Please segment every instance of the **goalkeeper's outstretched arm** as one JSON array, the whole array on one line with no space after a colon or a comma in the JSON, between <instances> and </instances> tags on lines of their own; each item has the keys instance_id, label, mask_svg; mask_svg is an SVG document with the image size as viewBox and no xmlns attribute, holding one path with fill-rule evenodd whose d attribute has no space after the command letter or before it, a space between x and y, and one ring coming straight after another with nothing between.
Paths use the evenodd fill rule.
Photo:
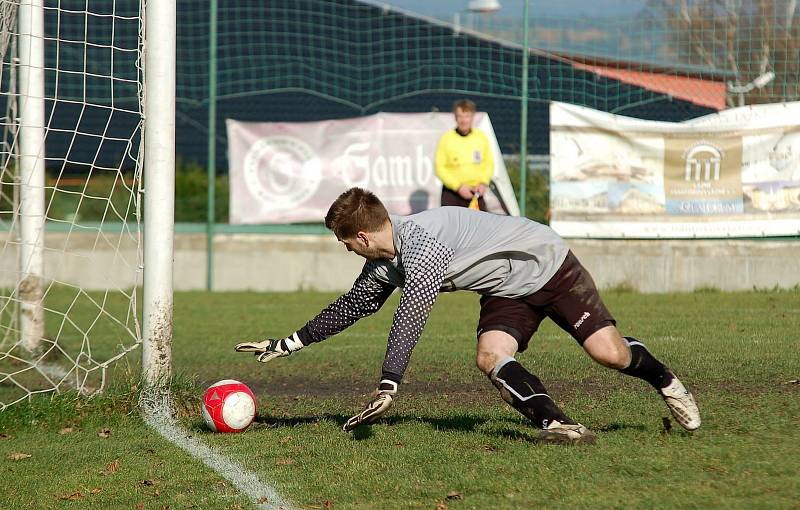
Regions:
<instances>
[{"instance_id":1,"label":"goalkeeper's outstretched arm","mask_svg":"<svg viewBox=\"0 0 800 510\"><path fill-rule=\"evenodd\" d=\"M312 343L319 342L342 331L360 319L378 311L396 287L380 281L375 276L375 262L368 261L351 289L325 308L304 326L284 339L268 339L261 341L239 343L234 347L237 352L253 352L258 361L267 362L277 357L284 357Z\"/></svg>"},{"instance_id":2,"label":"goalkeeper's outstretched arm","mask_svg":"<svg viewBox=\"0 0 800 510\"><path fill-rule=\"evenodd\" d=\"M422 332L443 282L445 274L453 255L453 251L442 244L419 227L414 227L405 238L406 249L403 259L406 269L405 281L401 300L395 314L387 345L387 349L382 369L382 376L375 396L366 406L364 410L347 420L343 427L344 431L349 432L365 424L373 423L386 413L392 405L397 395L399 384L407 367L413 350Z\"/></svg>"},{"instance_id":3,"label":"goalkeeper's outstretched arm","mask_svg":"<svg viewBox=\"0 0 800 510\"><path fill-rule=\"evenodd\" d=\"M378 262L368 261L351 289L325 308L298 331L298 336L304 345L321 341L342 331L361 319L377 312L396 288L392 285L382 282L377 279L375 270Z\"/></svg>"}]
</instances>

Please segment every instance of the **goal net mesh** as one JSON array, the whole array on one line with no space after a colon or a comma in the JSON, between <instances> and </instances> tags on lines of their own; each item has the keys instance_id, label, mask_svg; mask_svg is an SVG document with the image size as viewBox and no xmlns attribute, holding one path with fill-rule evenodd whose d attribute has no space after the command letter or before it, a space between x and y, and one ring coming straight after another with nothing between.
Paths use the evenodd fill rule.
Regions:
<instances>
[{"instance_id":1,"label":"goal net mesh","mask_svg":"<svg viewBox=\"0 0 800 510\"><path fill-rule=\"evenodd\" d=\"M43 32L33 29L35 15L22 16L25 2L3 1L0 13L3 31L0 40L0 103L3 138L0 153L0 410L38 393L75 390L88 395L106 386L113 363L140 346L136 287L141 283L140 190L141 178L143 14L138 1L46 0L38 11L43 13ZM27 66L36 66L32 40L43 45L44 98L38 97L20 83ZM43 104L43 126L27 126L19 111L26 102ZM25 154L22 141L26 129L33 128L44 134L36 154ZM24 170L26 158L45 166L39 177ZM30 215L26 200L40 203L42 213ZM29 253L37 249L41 255L40 267ZM26 234L25 224L36 226L34 235ZM40 324L40 328L29 329L29 323Z\"/></svg>"}]
</instances>

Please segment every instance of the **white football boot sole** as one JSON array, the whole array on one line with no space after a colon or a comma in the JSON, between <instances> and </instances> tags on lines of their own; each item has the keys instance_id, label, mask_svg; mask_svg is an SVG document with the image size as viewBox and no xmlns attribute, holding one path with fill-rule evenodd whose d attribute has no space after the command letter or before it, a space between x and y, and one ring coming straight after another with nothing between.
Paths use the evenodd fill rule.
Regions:
<instances>
[{"instance_id":1,"label":"white football boot sole","mask_svg":"<svg viewBox=\"0 0 800 510\"><path fill-rule=\"evenodd\" d=\"M554 420L544 429L538 434L537 440L543 443L566 444L594 444L596 439L594 434L588 429L580 424L563 424Z\"/></svg>"},{"instance_id":2,"label":"white football boot sole","mask_svg":"<svg viewBox=\"0 0 800 510\"><path fill-rule=\"evenodd\" d=\"M701 420L698 407L693 396L684 386L677 377L673 376L673 381L667 386L661 389L660 392L671 413L677 422L685 429L689 431L693 431L699 428L701 424Z\"/></svg>"}]
</instances>

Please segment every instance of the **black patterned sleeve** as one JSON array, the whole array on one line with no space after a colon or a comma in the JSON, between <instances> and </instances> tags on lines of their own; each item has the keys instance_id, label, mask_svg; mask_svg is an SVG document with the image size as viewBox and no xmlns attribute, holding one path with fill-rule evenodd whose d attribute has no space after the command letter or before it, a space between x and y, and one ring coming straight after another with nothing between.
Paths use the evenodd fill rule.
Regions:
<instances>
[{"instance_id":1,"label":"black patterned sleeve","mask_svg":"<svg viewBox=\"0 0 800 510\"><path fill-rule=\"evenodd\" d=\"M388 340L387 349L383 365L383 378L400 383L407 367L413 350L422 332L443 282L448 266L453 255L453 251L438 241L419 226L409 223L407 235L400 234L404 239L401 259L405 272L405 280L399 305L395 313Z\"/></svg>"},{"instance_id":2,"label":"black patterned sleeve","mask_svg":"<svg viewBox=\"0 0 800 510\"><path fill-rule=\"evenodd\" d=\"M304 345L321 341L342 331L353 324L358 320L377 312L396 288L392 285L379 281L375 276L376 262L367 261L350 291L341 296L334 302L324 309L296 333Z\"/></svg>"}]
</instances>

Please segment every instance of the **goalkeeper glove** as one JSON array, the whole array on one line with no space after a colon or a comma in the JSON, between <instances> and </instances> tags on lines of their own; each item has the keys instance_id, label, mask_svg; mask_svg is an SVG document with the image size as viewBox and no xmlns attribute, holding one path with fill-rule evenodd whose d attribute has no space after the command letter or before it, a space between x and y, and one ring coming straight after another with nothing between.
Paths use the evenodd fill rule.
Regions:
<instances>
[{"instance_id":1,"label":"goalkeeper glove","mask_svg":"<svg viewBox=\"0 0 800 510\"><path fill-rule=\"evenodd\" d=\"M246 342L238 343L235 347L236 352L253 352L258 362L265 363L275 358L287 356L296 351L304 347L296 332L289 337L282 339L269 339L259 342Z\"/></svg>"},{"instance_id":2,"label":"goalkeeper glove","mask_svg":"<svg viewBox=\"0 0 800 510\"><path fill-rule=\"evenodd\" d=\"M347 420L342 428L346 432L352 431L360 426L366 424L370 424L376 421L390 408L397 393L398 388L398 384L393 381L384 379L380 383L377 393L367 405L363 411Z\"/></svg>"}]
</instances>

